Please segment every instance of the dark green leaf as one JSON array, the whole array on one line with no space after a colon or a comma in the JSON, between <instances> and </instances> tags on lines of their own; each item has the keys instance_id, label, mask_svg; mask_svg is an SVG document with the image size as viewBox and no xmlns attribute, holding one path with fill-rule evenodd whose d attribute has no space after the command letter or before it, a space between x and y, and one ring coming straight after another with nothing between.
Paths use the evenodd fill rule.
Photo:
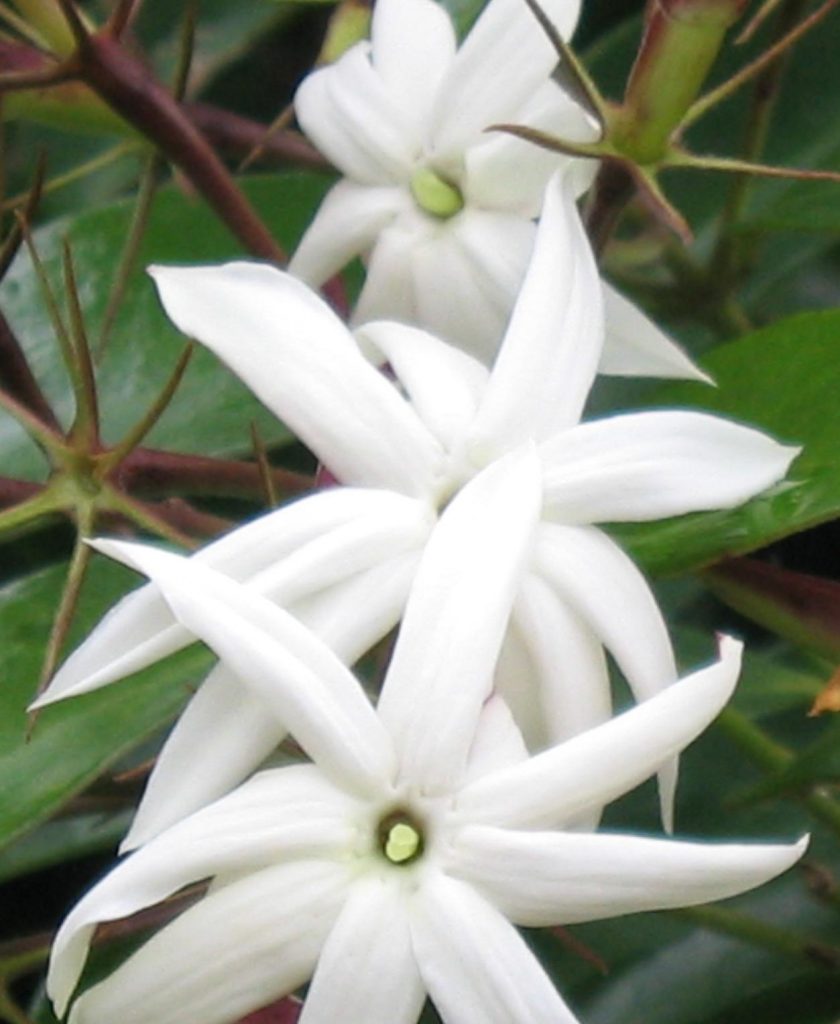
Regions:
<instances>
[{"instance_id":1,"label":"dark green leaf","mask_svg":"<svg viewBox=\"0 0 840 1024\"><path fill-rule=\"evenodd\" d=\"M690 515L644 526L622 527L618 532L637 560L653 573L678 573L706 565L727 556L745 553L840 515L840 462L837 457L837 442L840 435L840 403L836 400L840 383L840 311L795 316L709 353L703 363L718 383L717 389L690 383L669 385L657 393L654 404L661 407L698 407L762 429L785 443L802 446L804 450L794 463L787 479L748 503L732 510Z\"/></svg>"},{"instance_id":2,"label":"dark green leaf","mask_svg":"<svg viewBox=\"0 0 840 1024\"><path fill-rule=\"evenodd\" d=\"M110 766L116 759L158 730L176 714L188 695L188 683L197 683L208 658L196 647L164 665L157 666L128 682L43 710L28 741L26 707L33 697L47 637L65 569L59 565L0 589L0 680L0 813L0 846L42 822ZM102 614L136 579L121 568L95 557L84 593L83 601L68 647L72 647Z\"/></svg>"}]
</instances>

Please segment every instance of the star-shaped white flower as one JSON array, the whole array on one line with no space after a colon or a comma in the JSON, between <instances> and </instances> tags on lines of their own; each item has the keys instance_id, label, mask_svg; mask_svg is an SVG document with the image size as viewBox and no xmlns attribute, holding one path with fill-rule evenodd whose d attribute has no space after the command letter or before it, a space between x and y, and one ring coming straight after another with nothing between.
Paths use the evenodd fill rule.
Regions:
<instances>
[{"instance_id":1,"label":"star-shaped white flower","mask_svg":"<svg viewBox=\"0 0 840 1024\"><path fill-rule=\"evenodd\" d=\"M382 317L420 326L490 364L496 354L530 258L546 182L559 165L568 165L579 181L578 190L587 185L595 166L593 161L571 161L506 134L486 132L490 125L515 122L579 141L591 141L600 134L592 119L551 78L558 56L524 0L490 0L460 48L448 13L434 0L376 0L370 41L356 44L334 64L309 74L296 93L295 106L301 127L344 176L329 193L291 260L290 271L317 287L359 254L365 257L368 272L353 318L358 325ZM676 345L616 290L605 284L607 335L600 371L622 375L706 378ZM542 7L564 37L570 37L578 19L580 0L544 0Z\"/></svg>"},{"instance_id":2,"label":"star-shaped white flower","mask_svg":"<svg viewBox=\"0 0 840 1024\"><path fill-rule=\"evenodd\" d=\"M540 515L540 465L531 451L517 452L484 472L453 501L423 556L376 712L344 665L296 620L254 592L192 560L129 544L110 543L109 550L151 575L186 626L202 637L268 707L277 709L314 763L269 770L159 836L117 867L70 914L56 937L47 986L61 1016L78 981L96 923L125 917L199 880L213 879L209 892L73 1005L69 1024L228 1024L294 990L312 976L300 1024L414 1024L428 992L446 1024L573 1024L575 1018L513 925L570 923L727 897L762 883L788 868L803 853L805 841L792 845L717 845L564 830L565 825L636 786L693 739L717 714L735 687L741 644L724 638L719 661L606 724L530 758L503 700L491 693L493 669Z\"/></svg>"},{"instance_id":3,"label":"star-shaped white flower","mask_svg":"<svg viewBox=\"0 0 840 1024\"><path fill-rule=\"evenodd\" d=\"M610 650L639 700L649 698L677 677L667 630L648 586L629 558L594 523L650 520L692 511L735 506L781 478L798 450L713 415L673 411L621 414L597 422L578 423L599 359L603 336L598 275L572 198L559 177L550 189L531 266L492 372L464 353L417 329L394 323L369 324L356 337L381 351L393 369L397 387L367 361L353 335L318 296L294 278L268 266L242 263L202 268L156 268L153 273L168 314L181 329L221 357L349 489L317 494L241 528L194 556L284 604L351 663L397 623L421 551L441 509L478 472L524 442L536 443L545 486L541 524L498 670L496 682L533 751L598 723L610 715L609 683L602 645ZM220 666L194 697L159 761L130 841L136 843L231 788L262 761L282 737L255 699L243 700L241 682ZM192 637L173 618L154 587L146 587L123 600L61 669L39 704L95 689L187 644ZM665 820L669 820L673 778L665 776L662 795Z\"/></svg>"}]
</instances>

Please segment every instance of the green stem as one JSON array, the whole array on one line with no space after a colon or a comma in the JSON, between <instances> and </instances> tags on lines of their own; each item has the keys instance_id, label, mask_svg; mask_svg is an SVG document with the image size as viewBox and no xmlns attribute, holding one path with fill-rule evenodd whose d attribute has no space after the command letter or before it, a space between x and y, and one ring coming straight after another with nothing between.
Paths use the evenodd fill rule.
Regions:
<instances>
[{"instance_id":1,"label":"green stem","mask_svg":"<svg viewBox=\"0 0 840 1024\"><path fill-rule=\"evenodd\" d=\"M753 945L804 961L811 966L817 966L830 971L840 971L840 948L821 942L730 909L710 905L700 907L686 908L674 911L674 915L707 929L743 940Z\"/></svg>"},{"instance_id":2,"label":"green stem","mask_svg":"<svg viewBox=\"0 0 840 1024\"><path fill-rule=\"evenodd\" d=\"M725 709L717 720L717 724L754 764L769 773L779 772L789 766L794 759L793 753L767 735L762 729L739 712L730 707ZM840 805L827 793L819 787L801 794L800 799L812 817L826 825L840 839Z\"/></svg>"},{"instance_id":3,"label":"green stem","mask_svg":"<svg viewBox=\"0 0 840 1024\"><path fill-rule=\"evenodd\" d=\"M10 508L0 511L0 534L12 531L42 516L62 512L63 504L50 489L45 489L33 497Z\"/></svg>"}]
</instances>

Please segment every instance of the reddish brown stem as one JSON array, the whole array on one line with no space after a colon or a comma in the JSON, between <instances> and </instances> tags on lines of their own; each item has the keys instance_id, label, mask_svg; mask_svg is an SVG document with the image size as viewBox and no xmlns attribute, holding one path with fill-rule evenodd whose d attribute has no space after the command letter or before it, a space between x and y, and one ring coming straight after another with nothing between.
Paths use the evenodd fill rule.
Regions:
<instances>
[{"instance_id":1,"label":"reddish brown stem","mask_svg":"<svg viewBox=\"0 0 840 1024\"><path fill-rule=\"evenodd\" d=\"M199 103L186 103L183 107L184 113L213 146L235 156L244 157L259 147L260 157L304 167L327 170L330 166L320 153L301 135L289 130L272 132L268 126L209 104Z\"/></svg>"},{"instance_id":2,"label":"reddish brown stem","mask_svg":"<svg viewBox=\"0 0 840 1024\"><path fill-rule=\"evenodd\" d=\"M191 538L212 539L230 530L234 524L229 520L196 509L184 500L177 498L170 498L158 503L151 504L135 501L135 503L145 509L157 519L162 521L174 530Z\"/></svg>"},{"instance_id":3,"label":"reddish brown stem","mask_svg":"<svg viewBox=\"0 0 840 1024\"><path fill-rule=\"evenodd\" d=\"M35 483L0 476L0 509L10 508L23 502L33 497L43 489L42 485Z\"/></svg>"},{"instance_id":4,"label":"reddish brown stem","mask_svg":"<svg viewBox=\"0 0 840 1024\"><path fill-rule=\"evenodd\" d=\"M4 315L0 311L0 387L15 399L46 425L57 432L61 432L61 427L31 371L17 338Z\"/></svg>"},{"instance_id":5,"label":"reddish brown stem","mask_svg":"<svg viewBox=\"0 0 840 1024\"><path fill-rule=\"evenodd\" d=\"M151 496L183 495L243 498L262 501L264 497L264 485L258 464L218 459L198 455L178 454L147 448L138 448L125 458L118 472L118 478L122 489ZM285 496L297 494L312 488L313 482L309 476L277 468L272 470L272 481L279 493Z\"/></svg>"},{"instance_id":6,"label":"reddish brown stem","mask_svg":"<svg viewBox=\"0 0 840 1024\"><path fill-rule=\"evenodd\" d=\"M177 165L246 249L254 256L277 263L285 262L285 253L273 238L202 133L195 127L176 100L155 80L142 62L126 51L119 41L106 34L85 38L73 60L79 75L110 107L156 145L173 164ZM68 1L63 7L73 7Z\"/></svg>"}]
</instances>

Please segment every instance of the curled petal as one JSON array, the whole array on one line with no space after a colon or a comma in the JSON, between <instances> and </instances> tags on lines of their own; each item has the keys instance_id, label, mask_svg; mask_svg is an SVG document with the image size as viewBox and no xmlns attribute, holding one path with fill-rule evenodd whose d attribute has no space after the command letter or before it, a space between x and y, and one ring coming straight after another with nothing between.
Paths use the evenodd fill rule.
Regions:
<instances>
[{"instance_id":1,"label":"curled petal","mask_svg":"<svg viewBox=\"0 0 840 1024\"><path fill-rule=\"evenodd\" d=\"M690 906L733 896L762 884L791 867L804 853L808 839L792 845L691 843L624 835L528 832L469 825L459 833L448 869L474 886L510 919L521 925L540 926L576 923L637 912Z\"/></svg>"},{"instance_id":2,"label":"curled petal","mask_svg":"<svg viewBox=\"0 0 840 1024\"><path fill-rule=\"evenodd\" d=\"M290 275L264 264L234 263L216 267L176 268L151 267L166 312L180 329L212 350L308 445L342 482L390 488L411 495L424 494L442 454L419 420L390 383L365 360L344 324L314 292Z\"/></svg>"},{"instance_id":3,"label":"curled petal","mask_svg":"<svg viewBox=\"0 0 840 1024\"><path fill-rule=\"evenodd\" d=\"M515 767L485 776L461 790L457 806L474 822L513 828L536 828L557 826L594 807L602 806L638 785L671 759L690 742L714 719L731 695L739 674L742 644L725 636L721 641L721 660L673 685L646 702Z\"/></svg>"},{"instance_id":4,"label":"curled petal","mask_svg":"<svg viewBox=\"0 0 840 1024\"><path fill-rule=\"evenodd\" d=\"M121 919L162 900L187 885L221 873L231 874L270 865L276 859L292 860L335 854L352 840L353 802L328 782L312 765L301 765L256 775L233 794L181 822L121 863L79 902L62 925L54 942L47 987L61 1017L80 975L96 924Z\"/></svg>"}]
</instances>

